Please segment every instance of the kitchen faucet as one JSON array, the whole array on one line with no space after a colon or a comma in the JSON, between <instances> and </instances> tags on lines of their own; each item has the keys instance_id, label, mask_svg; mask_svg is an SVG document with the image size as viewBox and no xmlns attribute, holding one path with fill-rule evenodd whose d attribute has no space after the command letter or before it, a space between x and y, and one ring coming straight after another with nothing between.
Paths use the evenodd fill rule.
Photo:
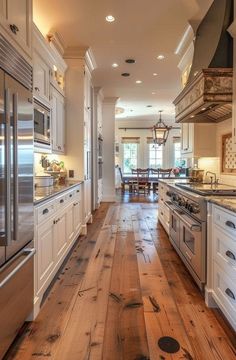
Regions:
<instances>
[{"instance_id":1,"label":"kitchen faucet","mask_svg":"<svg viewBox=\"0 0 236 360\"><path fill-rule=\"evenodd\" d=\"M210 177L211 181L211 185L214 184L219 184L218 183L218 179L216 177L216 173L210 172L212 171L207 171L206 173L206 177L208 174L212 174L213 175L212 177L211 175ZM214 183L213 182L213 176L215 179Z\"/></svg>"}]
</instances>

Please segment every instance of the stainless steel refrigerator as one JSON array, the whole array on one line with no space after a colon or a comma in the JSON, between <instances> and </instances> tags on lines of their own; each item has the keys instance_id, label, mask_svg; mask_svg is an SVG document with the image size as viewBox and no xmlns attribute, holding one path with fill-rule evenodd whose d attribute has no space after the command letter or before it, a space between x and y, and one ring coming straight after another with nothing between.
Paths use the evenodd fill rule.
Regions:
<instances>
[{"instance_id":1,"label":"stainless steel refrigerator","mask_svg":"<svg viewBox=\"0 0 236 360\"><path fill-rule=\"evenodd\" d=\"M0 39L0 156L0 325L0 359L1 359L22 325L33 309L33 256L35 251L33 247L33 226L34 222L33 215L33 116L32 93L24 79L27 73L31 73L30 69L20 56L17 55L8 43L8 53L2 53L1 38ZM12 77L19 78L20 82Z\"/></svg>"}]
</instances>

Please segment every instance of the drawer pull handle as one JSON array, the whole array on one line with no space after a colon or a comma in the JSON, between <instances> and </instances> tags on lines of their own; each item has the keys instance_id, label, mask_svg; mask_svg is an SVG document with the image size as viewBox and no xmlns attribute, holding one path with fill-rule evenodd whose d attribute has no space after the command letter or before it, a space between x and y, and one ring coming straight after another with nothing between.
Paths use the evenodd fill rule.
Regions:
<instances>
[{"instance_id":1,"label":"drawer pull handle","mask_svg":"<svg viewBox=\"0 0 236 360\"><path fill-rule=\"evenodd\" d=\"M228 288L225 290L225 292L228 296L234 300L235 300L235 296L233 292Z\"/></svg>"},{"instance_id":2,"label":"drawer pull handle","mask_svg":"<svg viewBox=\"0 0 236 360\"><path fill-rule=\"evenodd\" d=\"M79 190L75 191L78 193L81 191Z\"/></svg>"},{"instance_id":3,"label":"drawer pull handle","mask_svg":"<svg viewBox=\"0 0 236 360\"><path fill-rule=\"evenodd\" d=\"M64 203L64 200L62 199L61 198L60 203Z\"/></svg>"},{"instance_id":4,"label":"drawer pull handle","mask_svg":"<svg viewBox=\"0 0 236 360\"><path fill-rule=\"evenodd\" d=\"M80 203L77 203L79 202L75 203L72 205L76 206Z\"/></svg>"},{"instance_id":5,"label":"drawer pull handle","mask_svg":"<svg viewBox=\"0 0 236 360\"><path fill-rule=\"evenodd\" d=\"M69 197L72 197L72 194L70 194Z\"/></svg>"},{"instance_id":6,"label":"drawer pull handle","mask_svg":"<svg viewBox=\"0 0 236 360\"><path fill-rule=\"evenodd\" d=\"M225 223L225 225L233 229L235 229L236 228L235 224L231 221L227 220Z\"/></svg>"},{"instance_id":7,"label":"drawer pull handle","mask_svg":"<svg viewBox=\"0 0 236 360\"><path fill-rule=\"evenodd\" d=\"M225 255L231 259L236 260L236 258L234 254L229 250L227 250L225 254L227 254Z\"/></svg>"},{"instance_id":8,"label":"drawer pull handle","mask_svg":"<svg viewBox=\"0 0 236 360\"><path fill-rule=\"evenodd\" d=\"M48 213L49 211L47 208L43 210L42 214L44 215Z\"/></svg>"}]
</instances>

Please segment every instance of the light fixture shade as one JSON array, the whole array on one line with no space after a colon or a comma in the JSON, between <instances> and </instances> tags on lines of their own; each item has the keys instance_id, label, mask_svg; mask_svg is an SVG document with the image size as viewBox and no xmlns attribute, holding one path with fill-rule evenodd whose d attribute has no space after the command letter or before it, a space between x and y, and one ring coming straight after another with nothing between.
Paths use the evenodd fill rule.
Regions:
<instances>
[{"instance_id":1,"label":"light fixture shade","mask_svg":"<svg viewBox=\"0 0 236 360\"><path fill-rule=\"evenodd\" d=\"M154 125L152 129L153 141L156 144L160 146L161 145L165 145L166 142L169 134L169 130L172 128L169 126L165 125L161 118L161 112L163 111L159 111L160 115L159 120L156 125Z\"/></svg>"}]
</instances>

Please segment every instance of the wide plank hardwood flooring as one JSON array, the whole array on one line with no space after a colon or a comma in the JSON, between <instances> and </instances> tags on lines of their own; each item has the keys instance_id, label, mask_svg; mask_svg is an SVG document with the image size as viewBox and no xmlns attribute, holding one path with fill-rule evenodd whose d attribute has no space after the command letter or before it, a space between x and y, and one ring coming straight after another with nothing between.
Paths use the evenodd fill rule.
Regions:
<instances>
[{"instance_id":1,"label":"wide plank hardwood flooring","mask_svg":"<svg viewBox=\"0 0 236 360\"><path fill-rule=\"evenodd\" d=\"M236 360L235 334L219 312L206 307L202 296L189 274L171 245L162 227L157 221L157 203L119 203L112 204L103 204L94 216L94 223L88 226L88 236L80 238L52 288L36 320L23 328L21 333L6 356L5 360L51 359L62 360L166 360L172 359L201 360ZM170 336L179 341L180 347L178 352L171 354L161 350L158 345L159 337Z\"/></svg>"}]
</instances>

